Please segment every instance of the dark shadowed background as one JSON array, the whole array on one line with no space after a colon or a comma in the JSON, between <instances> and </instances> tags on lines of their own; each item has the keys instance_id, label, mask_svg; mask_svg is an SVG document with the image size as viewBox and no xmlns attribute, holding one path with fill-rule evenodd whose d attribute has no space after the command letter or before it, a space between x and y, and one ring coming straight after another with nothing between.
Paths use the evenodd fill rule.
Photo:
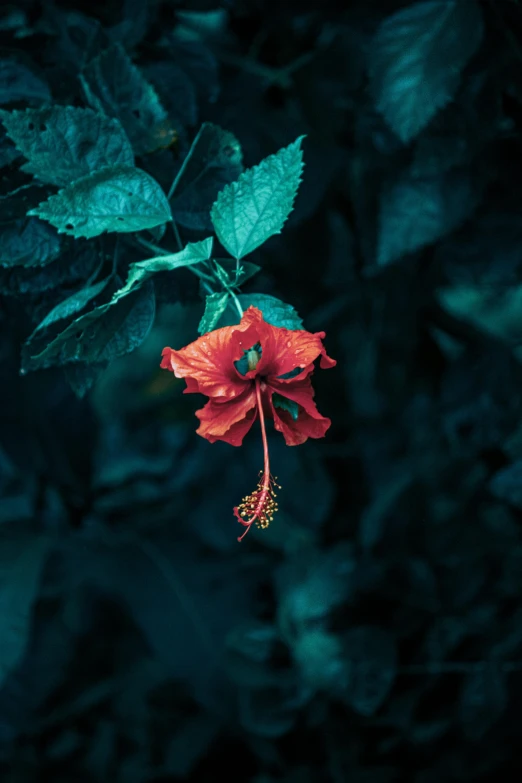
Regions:
<instances>
[{"instance_id":1,"label":"dark shadowed background","mask_svg":"<svg viewBox=\"0 0 522 783\"><path fill-rule=\"evenodd\" d=\"M129 264L148 255L126 234L105 233L93 239L74 239L25 214L57 189L39 181L0 123L0 780L4 783L148 783L234 781L253 783L474 783L520 781L522 710L522 6L515 0L346 0L343 11L334 2L108 0L104 3L18 0L0 8L0 109L91 106L122 122L140 166L168 192L203 122L217 126L236 152L224 160L210 145L170 203L182 245L210 235L209 210L222 186L303 134L304 174L295 207L283 231L248 257L262 269L241 290L269 294L294 306L309 331L325 330L327 351L339 361L334 371L314 373L317 407L333 421L326 438L289 449L270 427L271 463L281 485L279 513L267 531L253 530L240 545L232 507L253 487L263 458L257 426L239 449L199 438L194 413L204 399L182 395L184 383L158 367L163 346L181 347L195 339L205 300L197 278L184 268L158 276L134 308L122 313L104 343L103 361L75 335L47 364L33 364L25 341L56 305L107 273L123 284ZM172 230L148 238L176 250ZM107 300L90 297L84 304L92 308Z\"/></svg>"}]
</instances>

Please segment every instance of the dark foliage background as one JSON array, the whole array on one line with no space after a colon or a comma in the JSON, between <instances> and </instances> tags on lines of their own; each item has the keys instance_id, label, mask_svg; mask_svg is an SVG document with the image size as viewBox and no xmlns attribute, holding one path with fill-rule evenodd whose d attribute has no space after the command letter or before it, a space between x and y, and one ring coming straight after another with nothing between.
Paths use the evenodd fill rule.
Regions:
<instances>
[{"instance_id":1,"label":"dark foliage background","mask_svg":"<svg viewBox=\"0 0 522 783\"><path fill-rule=\"evenodd\" d=\"M163 149L144 146L137 159L167 190L202 122L213 122L236 136L247 168L304 133L305 172L295 209L284 231L251 256L262 272L243 289L271 294L295 306L310 331L326 329L328 352L338 359L337 369L316 376L318 407L334 422L326 439L290 449L270 433L271 459L282 485L280 512L268 531L252 531L240 546L231 509L252 486L261 462L260 439L253 432L240 450L195 436L195 398L180 395L184 384L158 368L162 346L180 347L195 338L203 304L196 279L181 269L158 284L155 322L139 348L102 366L78 363L20 374L23 343L52 307L85 285L99 264L139 260L136 249L105 234L103 240L65 240L49 264L34 268L23 260L55 239L23 234L25 214L48 194L20 167L23 160L3 131L0 137L0 245L20 260L0 267L0 779L6 783L110 781L117 783L235 780L256 783L444 783L520 780L522 707L522 353L522 9L515 0L463 0L417 4L387 0L315 2L130 0L39 2L2 3L0 22L0 102L7 110L47 104L86 105L78 74L112 43L118 42L157 91L177 139ZM182 242L200 238L217 185L204 179L188 204L177 204ZM129 127L141 117L125 115Z\"/></svg>"}]
</instances>

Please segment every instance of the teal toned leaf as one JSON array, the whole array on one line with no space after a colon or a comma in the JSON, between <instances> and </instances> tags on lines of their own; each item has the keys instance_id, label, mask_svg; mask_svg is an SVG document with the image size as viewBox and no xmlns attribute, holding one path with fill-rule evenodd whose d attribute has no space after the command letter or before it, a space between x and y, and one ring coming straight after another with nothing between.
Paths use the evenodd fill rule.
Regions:
<instances>
[{"instance_id":1,"label":"teal toned leaf","mask_svg":"<svg viewBox=\"0 0 522 783\"><path fill-rule=\"evenodd\" d=\"M164 272L191 265L208 260L212 252L213 238L208 238L199 242L189 244L181 251L177 253L154 257L131 265L125 286L114 294L113 300L117 300L128 293L132 288L136 288L152 276L160 272Z\"/></svg>"},{"instance_id":2,"label":"teal toned leaf","mask_svg":"<svg viewBox=\"0 0 522 783\"><path fill-rule=\"evenodd\" d=\"M67 318L81 311L94 299L103 291L108 282L108 278L95 284L86 286L61 302L49 312L47 316L36 326L35 332L39 331L62 319Z\"/></svg>"},{"instance_id":3,"label":"teal toned leaf","mask_svg":"<svg viewBox=\"0 0 522 783\"><path fill-rule=\"evenodd\" d=\"M389 186L383 188L380 206L377 253L377 265L383 266L393 262L404 256L432 243L455 229L473 210L477 203L477 198L468 175L459 171L454 171L442 176L430 178L415 178L408 173Z\"/></svg>"},{"instance_id":4,"label":"teal toned leaf","mask_svg":"<svg viewBox=\"0 0 522 783\"><path fill-rule=\"evenodd\" d=\"M136 292L131 293L117 302L102 305L75 320L42 351L35 355L31 355L33 347L30 341L24 346L22 368L25 372L73 362L103 363L132 351L144 341L153 323L155 311L155 299L152 284L150 283Z\"/></svg>"},{"instance_id":5,"label":"teal toned leaf","mask_svg":"<svg viewBox=\"0 0 522 783\"><path fill-rule=\"evenodd\" d=\"M198 104L195 86L180 65L169 59L150 63L142 69L147 78L155 88L163 105L168 112L174 126L180 129L188 127L192 128L198 125ZM169 48L172 57L172 52Z\"/></svg>"},{"instance_id":6,"label":"teal toned leaf","mask_svg":"<svg viewBox=\"0 0 522 783\"><path fill-rule=\"evenodd\" d=\"M500 469L492 478L489 483L489 489L494 496L514 506L515 508L522 509L522 460L517 460Z\"/></svg>"},{"instance_id":7,"label":"teal toned leaf","mask_svg":"<svg viewBox=\"0 0 522 783\"><path fill-rule=\"evenodd\" d=\"M272 325L289 329L300 329L304 326L302 320L292 306L279 300L272 296L264 294L245 294L238 297L244 311L250 306L256 307L262 311L264 320Z\"/></svg>"},{"instance_id":8,"label":"teal toned leaf","mask_svg":"<svg viewBox=\"0 0 522 783\"><path fill-rule=\"evenodd\" d=\"M170 209L165 195L157 182L148 174L140 169L128 167L115 167L101 170L76 181L53 196L28 213L45 219L57 228L59 232L78 237L92 238L104 232L134 232L160 225L171 220Z\"/></svg>"},{"instance_id":9,"label":"teal toned leaf","mask_svg":"<svg viewBox=\"0 0 522 783\"><path fill-rule=\"evenodd\" d=\"M180 29L176 31L178 35L183 36L190 40L193 39L203 39L201 40L216 38L224 34L229 16L228 11L224 8L218 8L209 10L197 11L187 10L178 10L177 17L180 23L179 27Z\"/></svg>"},{"instance_id":10,"label":"teal toned leaf","mask_svg":"<svg viewBox=\"0 0 522 783\"><path fill-rule=\"evenodd\" d=\"M83 282L91 276L99 265L100 261L99 253L92 243L77 240L74 247L67 248L52 262L42 267L30 267L0 268L0 292L7 295L16 296L43 293L64 285L69 287L73 284L77 286L79 282Z\"/></svg>"},{"instance_id":11,"label":"teal toned leaf","mask_svg":"<svg viewBox=\"0 0 522 783\"><path fill-rule=\"evenodd\" d=\"M242 151L239 143L232 133L210 123L204 123L196 136L173 185L174 195L170 202L175 220L185 227L201 230L212 230L212 223L210 213L213 204L220 190L227 184L236 180L242 171Z\"/></svg>"},{"instance_id":12,"label":"teal toned leaf","mask_svg":"<svg viewBox=\"0 0 522 783\"><path fill-rule=\"evenodd\" d=\"M1 57L0 62L0 105L21 101L32 103L43 103L51 101L52 97L47 84L24 64L12 58Z\"/></svg>"},{"instance_id":13,"label":"teal toned leaf","mask_svg":"<svg viewBox=\"0 0 522 783\"><path fill-rule=\"evenodd\" d=\"M18 151L13 143L9 138L4 128L0 124L0 168L7 166L12 162L21 156L19 151Z\"/></svg>"},{"instance_id":14,"label":"teal toned leaf","mask_svg":"<svg viewBox=\"0 0 522 783\"><path fill-rule=\"evenodd\" d=\"M61 15L56 8L53 24L58 34L53 40L51 45L54 58L69 70L76 77L83 67L112 43L109 32L96 19L78 11Z\"/></svg>"},{"instance_id":15,"label":"teal toned leaf","mask_svg":"<svg viewBox=\"0 0 522 783\"><path fill-rule=\"evenodd\" d=\"M107 49L91 61L84 69L80 78L89 104L98 111L119 119L129 137L136 153L144 153L155 149L159 146L156 136L158 130L167 119L167 113L163 107L154 89L143 76L141 72L131 61L122 47L118 44Z\"/></svg>"},{"instance_id":16,"label":"teal toned leaf","mask_svg":"<svg viewBox=\"0 0 522 783\"><path fill-rule=\"evenodd\" d=\"M134 166L134 156L130 143L120 123L116 120L88 109L64 106L10 112L0 111L0 118L19 151L29 160L21 167L25 171L35 175L44 182L60 186L67 186L73 181L107 166Z\"/></svg>"},{"instance_id":17,"label":"teal toned leaf","mask_svg":"<svg viewBox=\"0 0 522 783\"><path fill-rule=\"evenodd\" d=\"M203 105L215 103L220 92L219 68L215 56L204 43L196 39L190 40L178 35L179 27L177 27L169 41L169 52L173 58L183 69L196 89L200 101Z\"/></svg>"},{"instance_id":18,"label":"teal toned leaf","mask_svg":"<svg viewBox=\"0 0 522 783\"><path fill-rule=\"evenodd\" d=\"M437 112L453 98L458 87L462 70L477 50L483 36L483 23L480 9L474 0L444 0L433 0L409 5L385 19L378 29L369 53L370 71L370 85L376 106L393 130L403 142L408 143L422 130Z\"/></svg>"},{"instance_id":19,"label":"teal toned leaf","mask_svg":"<svg viewBox=\"0 0 522 783\"><path fill-rule=\"evenodd\" d=\"M522 335L522 285L516 284L501 286L480 281L459 283L440 289L436 292L436 297L440 304L446 311L464 321L471 323L481 331L491 334L505 341L513 347L518 358Z\"/></svg>"},{"instance_id":20,"label":"teal toned leaf","mask_svg":"<svg viewBox=\"0 0 522 783\"><path fill-rule=\"evenodd\" d=\"M272 400L275 407L287 411L291 416L294 421L298 421L298 404L294 401L287 398L277 393L273 393Z\"/></svg>"},{"instance_id":21,"label":"teal toned leaf","mask_svg":"<svg viewBox=\"0 0 522 783\"><path fill-rule=\"evenodd\" d=\"M241 258L256 249L272 236L280 232L292 209L300 182L303 166L301 143L304 136L300 136L296 141L264 160L258 165L244 172L237 181L225 187L219 194L212 208L211 217L216 233L221 243L234 258Z\"/></svg>"},{"instance_id":22,"label":"teal toned leaf","mask_svg":"<svg viewBox=\"0 0 522 783\"><path fill-rule=\"evenodd\" d=\"M18 536L9 539L5 533L0 537L0 637L2 641L0 648L0 687L24 655L28 642L31 625L31 612L37 597L37 592L48 549L47 540L41 536Z\"/></svg>"},{"instance_id":23,"label":"teal toned leaf","mask_svg":"<svg viewBox=\"0 0 522 783\"><path fill-rule=\"evenodd\" d=\"M30 267L43 266L53 261L59 256L61 247L60 239L55 230L38 219L28 218L0 227L0 266L7 267Z\"/></svg>"},{"instance_id":24,"label":"teal toned leaf","mask_svg":"<svg viewBox=\"0 0 522 783\"><path fill-rule=\"evenodd\" d=\"M143 2L143 0L123 0L120 6L121 21L110 28L110 34L113 40L121 42L127 49L133 49L142 42L151 23L151 9L148 2Z\"/></svg>"},{"instance_id":25,"label":"teal toned leaf","mask_svg":"<svg viewBox=\"0 0 522 783\"><path fill-rule=\"evenodd\" d=\"M199 324L198 330L199 334L203 334L215 329L221 316L225 311L229 297L228 292L224 292L220 293L214 293L207 296L206 299L204 314Z\"/></svg>"}]
</instances>

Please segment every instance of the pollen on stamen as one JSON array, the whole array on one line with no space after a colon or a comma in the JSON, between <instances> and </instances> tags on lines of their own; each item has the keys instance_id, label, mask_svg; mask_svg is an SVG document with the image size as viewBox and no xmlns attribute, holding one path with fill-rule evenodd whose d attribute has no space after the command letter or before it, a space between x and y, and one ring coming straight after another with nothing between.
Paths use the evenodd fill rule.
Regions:
<instances>
[{"instance_id":1,"label":"pollen on stamen","mask_svg":"<svg viewBox=\"0 0 522 783\"><path fill-rule=\"evenodd\" d=\"M239 522L247 528L241 537L238 538L239 542L246 534L253 523L259 528L265 529L273 520L274 516L278 509L278 504L276 500L277 494L274 490L282 488L277 482L277 478L269 474L265 476L264 472L260 470L260 475L256 489L251 493L245 496L240 504L234 508L234 513Z\"/></svg>"}]
</instances>

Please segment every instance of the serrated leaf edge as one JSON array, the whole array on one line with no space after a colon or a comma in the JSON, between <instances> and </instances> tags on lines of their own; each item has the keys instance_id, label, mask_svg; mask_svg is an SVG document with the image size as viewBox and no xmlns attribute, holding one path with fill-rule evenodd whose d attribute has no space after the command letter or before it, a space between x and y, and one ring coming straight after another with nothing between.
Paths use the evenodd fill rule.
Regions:
<instances>
[{"instance_id":1,"label":"serrated leaf edge","mask_svg":"<svg viewBox=\"0 0 522 783\"><path fill-rule=\"evenodd\" d=\"M299 187L302 181L302 175L305 165L303 158L303 152L300 146L307 134L303 134L290 144L267 157L254 166L242 172L238 179L233 182L226 185L219 193L211 209L211 220L222 245L223 243L215 226L213 215L220 210L220 201L227 197L233 189L239 187L249 178L253 176L255 171L265 164L281 155L285 152L289 152L291 148L297 147L301 154L300 167L300 173L297 180L295 193L287 215L284 219L281 228L277 231L273 232L270 236L280 234L282 229L293 210ZM231 255L238 260L244 257L254 250L261 246L263 243L247 253L235 255L228 247L227 249ZM267 237L266 241L271 237Z\"/></svg>"}]
</instances>

